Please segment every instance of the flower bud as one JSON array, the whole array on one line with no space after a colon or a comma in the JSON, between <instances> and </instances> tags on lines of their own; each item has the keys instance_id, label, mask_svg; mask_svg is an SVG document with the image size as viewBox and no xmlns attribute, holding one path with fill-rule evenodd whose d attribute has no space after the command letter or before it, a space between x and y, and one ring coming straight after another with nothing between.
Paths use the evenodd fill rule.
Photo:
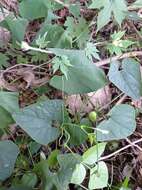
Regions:
<instances>
[{"instance_id":1,"label":"flower bud","mask_svg":"<svg viewBox=\"0 0 142 190\"><path fill-rule=\"evenodd\" d=\"M93 122L95 122L97 118L97 113L94 111L93 111L89 113L89 119Z\"/></svg>"}]
</instances>

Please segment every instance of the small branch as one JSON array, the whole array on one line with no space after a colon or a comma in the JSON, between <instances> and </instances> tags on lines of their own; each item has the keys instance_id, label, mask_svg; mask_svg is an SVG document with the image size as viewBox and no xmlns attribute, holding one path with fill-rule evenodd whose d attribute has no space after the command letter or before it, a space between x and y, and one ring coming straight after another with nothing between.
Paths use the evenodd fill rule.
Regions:
<instances>
[{"instance_id":1,"label":"small branch","mask_svg":"<svg viewBox=\"0 0 142 190\"><path fill-rule=\"evenodd\" d=\"M137 35L140 40L142 40L142 36L140 32L141 31L138 31L136 27L132 21L127 21L128 25L133 28Z\"/></svg>"},{"instance_id":2,"label":"small branch","mask_svg":"<svg viewBox=\"0 0 142 190\"><path fill-rule=\"evenodd\" d=\"M139 139L139 140L132 142L130 142L132 143L128 145L110 154L106 156L102 157L97 161L100 161L105 160L110 158L123 151L129 148L129 147L136 146L136 144L140 143L141 141L142 143L142 138Z\"/></svg>"},{"instance_id":3,"label":"small branch","mask_svg":"<svg viewBox=\"0 0 142 190\"><path fill-rule=\"evenodd\" d=\"M136 144L134 145L127 137L126 140L129 144L133 144L131 145L135 147L138 149L140 149L138 150L142 152L142 148Z\"/></svg>"},{"instance_id":4,"label":"small branch","mask_svg":"<svg viewBox=\"0 0 142 190\"><path fill-rule=\"evenodd\" d=\"M123 103L123 102L127 97L128 96L124 94L116 103L115 105L119 105Z\"/></svg>"},{"instance_id":5,"label":"small branch","mask_svg":"<svg viewBox=\"0 0 142 190\"><path fill-rule=\"evenodd\" d=\"M140 7L135 6L131 5L129 6L128 7L128 11L135 11L140 9Z\"/></svg>"},{"instance_id":6,"label":"small branch","mask_svg":"<svg viewBox=\"0 0 142 190\"><path fill-rule=\"evenodd\" d=\"M122 59L131 57L142 56L142 51L134 51L132 52L124 53L123 55L119 55L106 59L96 62L94 64L99 67L102 66L109 64L111 62Z\"/></svg>"},{"instance_id":7,"label":"small branch","mask_svg":"<svg viewBox=\"0 0 142 190\"><path fill-rule=\"evenodd\" d=\"M24 40L21 44L21 49L25 51L30 51L28 50L35 51L48 54L54 54L54 53L45 49L37 48L31 46L26 42Z\"/></svg>"}]
</instances>

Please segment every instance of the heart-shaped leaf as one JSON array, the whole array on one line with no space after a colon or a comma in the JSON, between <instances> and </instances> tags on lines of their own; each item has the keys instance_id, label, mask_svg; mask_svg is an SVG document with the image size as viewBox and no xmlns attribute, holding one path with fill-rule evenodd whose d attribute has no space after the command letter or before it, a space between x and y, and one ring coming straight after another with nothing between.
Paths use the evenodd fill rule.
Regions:
<instances>
[{"instance_id":1,"label":"heart-shaped leaf","mask_svg":"<svg viewBox=\"0 0 142 190\"><path fill-rule=\"evenodd\" d=\"M105 187L107 187L108 181L108 170L106 165L105 162L99 162L95 167L91 169L90 174L89 186L89 190L97 189L101 189Z\"/></svg>"},{"instance_id":2,"label":"heart-shaped leaf","mask_svg":"<svg viewBox=\"0 0 142 190\"><path fill-rule=\"evenodd\" d=\"M48 16L47 15L48 9L47 9L45 0L23 0L20 4L19 8L20 14L22 17L27 19L32 20L44 17Z\"/></svg>"},{"instance_id":3,"label":"heart-shaped leaf","mask_svg":"<svg viewBox=\"0 0 142 190\"><path fill-rule=\"evenodd\" d=\"M106 141L111 140L122 139L127 137L133 133L136 127L135 115L135 111L133 107L129 105L123 104L119 105L118 105L112 108L108 114L109 119L102 122L97 126L97 140L100 141Z\"/></svg>"},{"instance_id":4,"label":"heart-shaped leaf","mask_svg":"<svg viewBox=\"0 0 142 190\"><path fill-rule=\"evenodd\" d=\"M106 143L100 143L88 149L83 155L83 162L86 164L91 165L96 163L104 151L105 149Z\"/></svg>"},{"instance_id":5,"label":"heart-shaped leaf","mask_svg":"<svg viewBox=\"0 0 142 190\"><path fill-rule=\"evenodd\" d=\"M60 100L46 100L46 101L34 104L23 109L18 112L13 114L13 117L17 124L24 130L36 141L41 144L47 144L50 142L54 141L59 135L60 134L59 129L51 126L52 125L52 121L56 121L61 122L62 120L62 114L63 102Z\"/></svg>"},{"instance_id":6,"label":"heart-shaped leaf","mask_svg":"<svg viewBox=\"0 0 142 190\"><path fill-rule=\"evenodd\" d=\"M142 0L137 0L130 6L135 9L136 8L141 8L142 6Z\"/></svg>"},{"instance_id":7,"label":"heart-shaped leaf","mask_svg":"<svg viewBox=\"0 0 142 190\"><path fill-rule=\"evenodd\" d=\"M18 97L18 93L12 92L10 92L0 91L0 101L1 99L0 103L0 107L1 106L5 109L10 113L13 113L19 110Z\"/></svg>"},{"instance_id":8,"label":"heart-shaped leaf","mask_svg":"<svg viewBox=\"0 0 142 190\"><path fill-rule=\"evenodd\" d=\"M12 92L10 92L0 91L0 101L1 99L0 104L0 128L5 128L9 126L7 125L14 123L14 119L13 121L11 114L19 110L18 99L18 93Z\"/></svg>"},{"instance_id":9,"label":"heart-shaped leaf","mask_svg":"<svg viewBox=\"0 0 142 190\"><path fill-rule=\"evenodd\" d=\"M86 174L86 170L84 166L82 165L84 164L77 164L72 176L71 183L76 184L81 184L85 178Z\"/></svg>"},{"instance_id":10,"label":"heart-shaped leaf","mask_svg":"<svg viewBox=\"0 0 142 190\"><path fill-rule=\"evenodd\" d=\"M122 91L132 98L135 99L139 99L142 95L142 82L140 68L140 64L133 59L127 58L122 61L122 63L121 63L118 61L113 62L110 67L109 74L109 80L115 85Z\"/></svg>"},{"instance_id":11,"label":"heart-shaped leaf","mask_svg":"<svg viewBox=\"0 0 142 190\"><path fill-rule=\"evenodd\" d=\"M0 144L0 182L2 179L2 181L9 177L12 174L14 167L16 159L19 153L19 150L17 146L11 141L1 141Z\"/></svg>"},{"instance_id":12,"label":"heart-shaped leaf","mask_svg":"<svg viewBox=\"0 0 142 190\"><path fill-rule=\"evenodd\" d=\"M9 30L12 34L12 39L15 43L17 41L19 42L23 41L27 25L28 25L28 21L26 19L18 17L16 18L12 15L10 15L6 17L5 20L3 20L0 24L3 27Z\"/></svg>"},{"instance_id":13,"label":"heart-shaped leaf","mask_svg":"<svg viewBox=\"0 0 142 190\"><path fill-rule=\"evenodd\" d=\"M79 165L81 161L81 157L77 154L74 154L71 153L67 154L64 155L62 154L58 155L58 160L60 167L60 168L55 177L55 178L54 182L59 189L60 190L64 190L68 189L69 182L70 184L71 182L72 177L74 170L75 172L76 166L78 163Z\"/></svg>"},{"instance_id":14,"label":"heart-shaped leaf","mask_svg":"<svg viewBox=\"0 0 142 190\"><path fill-rule=\"evenodd\" d=\"M9 127L7 126L14 123L14 120L12 118L10 113L2 107L0 105L0 129L4 129L4 128Z\"/></svg>"},{"instance_id":15,"label":"heart-shaped leaf","mask_svg":"<svg viewBox=\"0 0 142 190\"><path fill-rule=\"evenodd\" d=\"M71 183L72 176L74 171L75 171L76 165L81 163L81 158L79 155L75 154L61 154L63 155L58 155L57 159L60 167L57 173L53 173L50 171L46 160L43 161L39 163L35 166L34 171L41 177L42 183L42 189L49 189L50 186L50 189L59 190L67 190L68 188L69 183Z\"/></svg>"},{"instance_id":16,"label":"heart-shaped leaf","mask_svg":"<svg viewBox=\"0 0 142 190\"><path fill-rule=\"evenodd\" d=\"M72 145L80 145L82 144L87 140L88 136L81 128L80 126L72 124L69 124L65 126L66 131L68 132L70 136L69 143Z\"/></svg>"},{"instance_id":17,"label":"heart-shaped leaf","mask_svg":"<svg viewBox=\"0 0 142 190\"><path fill-rule=\"evenodd\" d=\"M68 50L56 49L52 49L52 50L55 54L59 56L63 55L67 56L72 66L70 67L68 67L68 78L67 78L64 76L55 76L51 79L50 84L52 86L63 91L64 91L69 94L87 93L91 92L96 91L101 88L107 84L107 81L104 73L101 69L97 67L89 61L85 54L85 51L75 50Z\"/></svg>"}]
</instances>

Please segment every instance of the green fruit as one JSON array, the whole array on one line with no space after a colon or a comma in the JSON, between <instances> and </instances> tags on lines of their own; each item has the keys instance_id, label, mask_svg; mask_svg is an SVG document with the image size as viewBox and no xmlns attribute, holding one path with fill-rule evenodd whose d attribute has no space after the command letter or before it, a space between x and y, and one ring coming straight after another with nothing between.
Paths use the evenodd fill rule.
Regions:
<instances>
[{"instance_id":1,"label":"green fruit","mask_svg":"<svg viewBox=\"0 0 142 190\"><path fill-rule=\"evenodd\" d=\"M89 113L89 119L93 122L95 122L97 118L97 113L94 111L93 111Z\"/></svg>"}]
</instances>

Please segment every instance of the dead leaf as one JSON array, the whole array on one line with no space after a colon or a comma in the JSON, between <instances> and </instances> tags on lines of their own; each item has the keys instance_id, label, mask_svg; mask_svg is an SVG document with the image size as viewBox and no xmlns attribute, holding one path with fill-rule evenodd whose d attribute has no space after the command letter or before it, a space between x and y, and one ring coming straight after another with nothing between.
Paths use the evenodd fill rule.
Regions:
<instances>
[{"instance_id":1,"label":"dead leaf","mask_svg":"<svg viewBox=\"0 0 142 190\"><path fill-rule=\"evenodd\" d=\"M28 88L31 86L32 86L34 79L35 81L35 76L33 72L33 70L28 69L30 70L24 70L20 69L22 70L18 70L17 75L21 76L22 77L24 81L26 81L27 84L25 88L27 89Z\"/></svg>"},{"instance_id":2,"label":"dead leaf","mask_svg":"<svg viewBox=\"0 0 142 190\"><path fill-rule=\"evenodd\" d=\"M1 6L2 6L8 10L13 11L17 13L18 11L18 1L16 0L1 0L0 2Z\"/></svg>"},{"instance_id":3,"label":"dead leaf","mask_svg":"<svg viewBox=\"0 0 142 190\"><path fill-rule=\"evenodd\" d=\"M123 178L128 177L130 178L133 170L132 166L128 164L127 163L124 167L122 172Z\"/></svg>"},{"instance_id":4,"label":"dead leaf","mask_svg":"<svg viewBox=\"0 0 142 190\"><path fill-rule=\"evenodd\" d=\"M6 45L7 45L10 40L11 36L9 31L7 29L0 27L0 42L1 46ZM0 22L4 20L5 17L9 15L10 12L8 10L4 9L3 8L4 13L3 14L0 10Z\"/></svg>"},{"instance_id":5,"label":"dead leaf","mask_svg":"<svg viewBox=\"0 0 142 190\"><path fill-rule=\"evenodd\" d=\"M67 97L66 102L66 104L68 108L70 113L73 115L77 112L84 114L88 113L95 108L99 108L108 104L111 100L111 92L109 86L107 86L101 89L96 92L92 92L84 95L85 96L76 95L72 95Z\"/></svg>"},{"instance_id":6,"label":"dead leaf","mask_svg":"<svg viewBox=\"0 0 142 190\"><path fill-rule=\"evenodd\" d=\"M0 87L6 89L10 91L17 91L26 89L30 87L38 87L47 83L49 80L48 74L44 75L44 77L40 78L41 76L35 74L34 70L32 70L27 64L27 67L19 68L18 67L21 65L17 65L17 68L15 66L13 69L9 69L4 71L1 71L0 76ZM10 76L11 78L12 79L8 80Z\"/></svg>"}]
</instances>

